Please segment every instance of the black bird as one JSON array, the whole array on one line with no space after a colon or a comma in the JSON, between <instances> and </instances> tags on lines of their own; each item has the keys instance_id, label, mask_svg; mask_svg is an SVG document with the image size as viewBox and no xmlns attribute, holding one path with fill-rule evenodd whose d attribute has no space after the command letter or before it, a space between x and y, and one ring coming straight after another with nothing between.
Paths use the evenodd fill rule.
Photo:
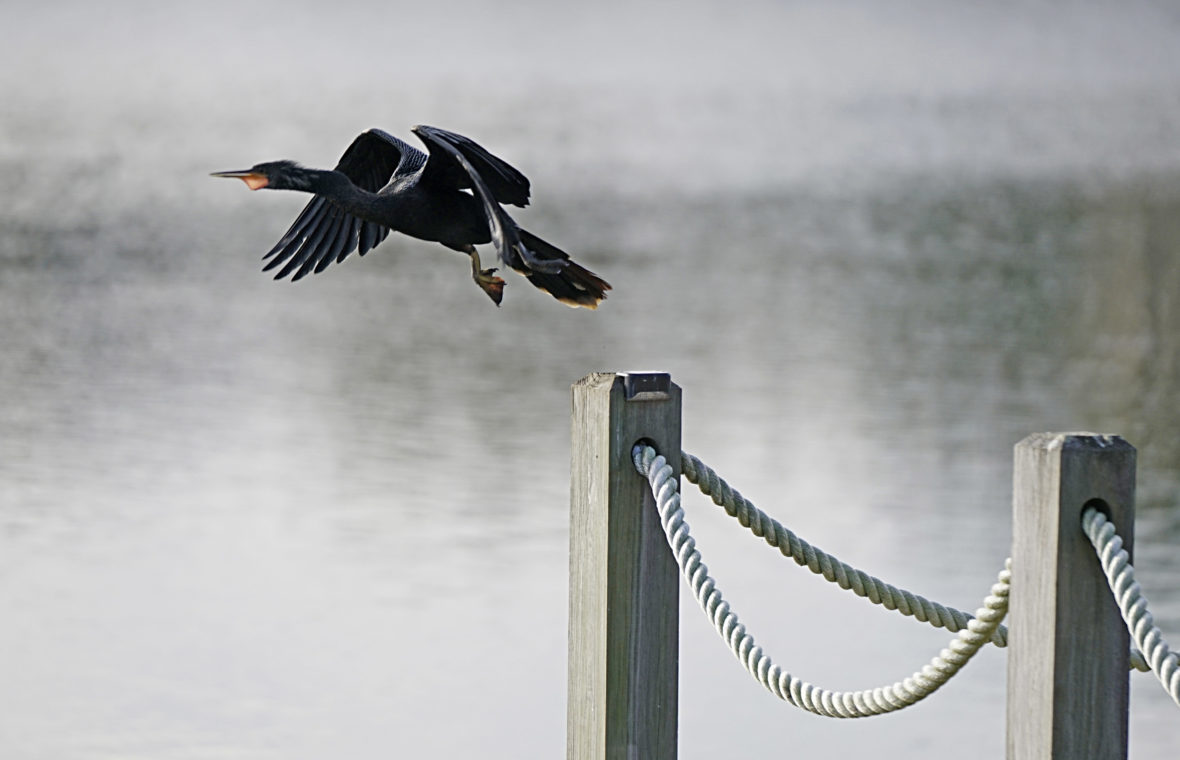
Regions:
<instances>
[{"instance_id":1,"label":"black bird","mask_svg":"<svg viewBox=\"0 0 1180 760\"><path fill-rule=\"evenodd\" d=\"M494 274L497 269L482 269L476 245L494 241L501 263L521 273L538 288L569 305L595 309L611 285L571 260L564 251L517 226L500 204L528 205L530 186L527 177L465 136L422 124L411 129L427 146L428 154L377 128L358 135L332 171L310 169L287 160L259 164L247 170L218 172L211 176L241 178L252 191L265 188L302 191L315 195L266 258L265 272L281 266L275 280L291 275L294 281L346 258L355 249L362 256L385 239L391 230L424 240L435 241L471 257L473 280L499 306L505 282Z\"/></svg>"}]
</instances>

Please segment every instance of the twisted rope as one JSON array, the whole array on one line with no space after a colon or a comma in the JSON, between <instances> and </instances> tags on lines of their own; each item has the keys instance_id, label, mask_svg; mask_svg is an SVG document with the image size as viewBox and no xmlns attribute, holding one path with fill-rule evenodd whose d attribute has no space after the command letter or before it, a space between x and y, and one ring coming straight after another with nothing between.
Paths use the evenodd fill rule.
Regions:
<instances>
[{"instance_id":1,"label":"twisted rope","mask_svg":"<svg viewBox=\"0 0 1180 760\"><path fill-rule=\"evenodd\" d=\"M889 584L830 555L804 540L757 508L697 458L685 452L681 452L683 474L688 481L697 485L700 490L756 536L763 538L768 545L778 548L781 554L838 586L885 608L952 632L963 630L972 618L969 614L943 605ZM1007 646L1007 628L999 625L992 637L992 642L1001 647Z\"/></svg>"},{"instance_id":2,"label":"twisted rope","mask_svg":"<svg viewBox=\"0 0 1180 760\"><path fill-rule=\"evenodd\" d=\"M682 451L681 460L684 477L741 524L783 555L840 587L872 602L938 628L957 633L967 627L973 616L956 609L948 607L887 583L832 556L804 540L756 507L697 457ZM1145 672L1151 668L1141 651L1132 649L1130 656L1131 668ZM1007 647L1008 629L1000 624L990 638L997 647Z\"/></svg>"},{"instance_id":3,"label":"twisted rope","mask_svg":"<svg viewBox=\"0 0 1180 760\"><path fill-rule=\"evenodd\" d=\"M655 496L663 528L672 551L697 601L736 657L744 664L749 673L774 695L793 705L819 715L844 718L865 717L895 711L911 705L932 694L961 669L980 648L992 638L1007 610L1010 570L1007 565L974 617L967 619L964 630L926 666L908 678L886 687L855 692L834 692L818 688L793 676L772 661L755 642L721 594L703 562L685 521L678 491L678 480L664 458L648 445L635 445L633 459L637 470L647 478Z\"/></svg>"},{"instance_id":4,"label":"twisted rope","mask_svg":"<svg viewBox=\"0 0 1180 760\"><path fill-rule=\"evenodd\" d=\"M1136 646L1144 653L1151 669L1174 701L1180 706L1180 653L1170 651L1148 608L1148 603L1134 577L1134 571L1120 536L1116 532L1114 526L1103 514L1093 507L1088 507L1083 511L1082 522L1083 528L1096 551L1111 589Z\"/></svg>"}]
</instances>

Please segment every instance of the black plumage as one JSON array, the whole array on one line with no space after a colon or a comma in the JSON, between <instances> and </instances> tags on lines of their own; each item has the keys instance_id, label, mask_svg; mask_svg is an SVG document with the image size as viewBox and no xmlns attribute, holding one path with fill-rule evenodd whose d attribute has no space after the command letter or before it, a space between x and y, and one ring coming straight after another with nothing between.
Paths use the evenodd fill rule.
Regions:
<instances>
[{"instance_id":1,"label":"black plumage","mask_svg":"<svg viewBox=\"0 0 1180 760\"><path fill-rule=\"evenodd\" d=\"M264 272L277 269L276 279L292 276L293 281L342 261L355 249L363 256L393 231L443 245L471 256L473 280L499 305L505 283L490 269L482 269L475 245L494 242L502 265L518 271L540 288L568 305L595 308L611 285L571 260L565 252L517 226L500 204L524 206L529 202L530 184L524 175L468 138L436 127L416 126L412 130L427 146L427 154L382 130L372 129L357 136L332 171L307 168L290 161L267 162L242 171L218 172L212 176L241 178L252 189L282 189L313 193L313 197L284 235L265 256Z\"/></svg>"}]
</instances>

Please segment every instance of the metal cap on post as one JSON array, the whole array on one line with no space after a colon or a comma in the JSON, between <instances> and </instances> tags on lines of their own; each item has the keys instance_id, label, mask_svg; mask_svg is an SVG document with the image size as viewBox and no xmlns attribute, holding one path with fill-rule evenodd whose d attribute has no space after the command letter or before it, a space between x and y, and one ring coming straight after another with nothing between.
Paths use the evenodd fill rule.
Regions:
<instances>
[{"instance_id":1,"label":"metal cap on post","mask_svg":"<svg viewBox=\"0 0 1180 760\"><path fill-rule=\"evenodd\" d=\"M678 612L679 571L666 541L648 482L633 467L632 447L641 440L651 443L680 476L681 389L664 373L594 373L580 380L572 389L572 422L567 759L576 760L675 760L677 745Z\"/></svg>"},{"instance_id":2,"label":"metal cap on post","mask_svg":"<svg viewBox=\"0 0 1180 760\"><path fill-rule=\"evenodd\" d=\"M1082 508L1095 505L1112 520L1130 553L1134 528L1135 449L1120 437L1090 434L1045 434L1031 435L1015 446L1013 551L1009 622L1007 753L1008 760L1108 760L1127 757L1129 635L1094 552L1081 527Z\"/></svg>"}]
</instances>

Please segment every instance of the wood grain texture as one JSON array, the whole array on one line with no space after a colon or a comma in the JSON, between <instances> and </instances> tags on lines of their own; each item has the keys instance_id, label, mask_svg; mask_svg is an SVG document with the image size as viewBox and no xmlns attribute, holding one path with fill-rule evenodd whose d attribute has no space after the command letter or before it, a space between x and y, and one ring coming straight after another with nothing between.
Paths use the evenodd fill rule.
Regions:
<instances>
[{"instance_id":1,"label":"wood grain texture","mask_svg":"<svg viewBox=\"0 0 1180 760\"><path fill-rule=\"evenodd\" d=\"M630 456L635 442L648 439L680 475L681 390L664 376L638 375L592 374L573 385L573 420L571 458L570 589L567 727L567 757L571 760L672 760L676 757L678 649L678 569L666 542L648 483L635 469Z\"/></svg>"},{"instance_id":2,"label":"wood grain texture","mask_svg":"<svg viewBox=\"0 0 1180 760\"><path fill-rule=\"evenodd\" d=\"M1093 550L1081 527L1081 514L1086 504L1099 504L1132 551L1136 450L1120 437L1080 434L1034 434L1016 445L1013 510L1013 573L1010 598L1007 715L1007 756L1009 760L1109 760L1127 757L1128 673L1129 636Z\"/></svg>"}]
</instances>

